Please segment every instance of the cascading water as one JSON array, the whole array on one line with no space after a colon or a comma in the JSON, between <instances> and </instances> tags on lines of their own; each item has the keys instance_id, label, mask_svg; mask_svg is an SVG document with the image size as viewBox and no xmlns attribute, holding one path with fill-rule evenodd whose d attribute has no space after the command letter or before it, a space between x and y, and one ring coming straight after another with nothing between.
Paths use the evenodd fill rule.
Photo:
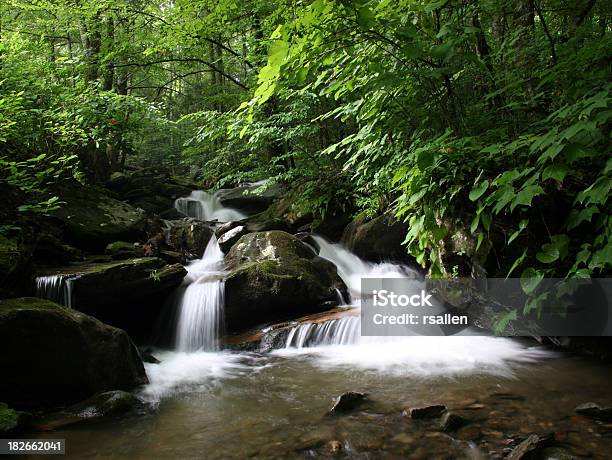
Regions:
<instances>
[{"instance_id":1,"label":"cascading water","mask_svg":"<svg viewBox=\"0 0 612 460\"><path fill-rule=\"evenodd\" d=\"M222 264L223 254L214 235L213 235L206 248L202 258L193 262L186 267L188 272L185 278L177 313L178 319L176 333L176 348L180 351L213 350L218 349L218 340L223 319L224 288Z\"/></svg>"},{"instance_id":2,"label":"cascading water","mask_svg":"<svg viewBox=\"0 0 612 460\"><path fill-rule=\"evenodd\" d=\"M211 221L216 220L220 222L226 222L240 220L247 216L235 209L224 207L221 203L217 194L199 190L191 193L188 197L178 198L175 202L174 207L181 213L199 220Z\"/></svg>"},{"instance_id":3,"label":"cascading water","mask_svg":"<svg viewBox=\"0 0 612 460\"><path fill-rule=\"evenodd\" d=\"M73 287L72 283L73 277L65 275L50 275L46 276L41 276L36 278L36 297L47 299L65 306L72 309L73 301Z\"/></svg>"}]
</instances>

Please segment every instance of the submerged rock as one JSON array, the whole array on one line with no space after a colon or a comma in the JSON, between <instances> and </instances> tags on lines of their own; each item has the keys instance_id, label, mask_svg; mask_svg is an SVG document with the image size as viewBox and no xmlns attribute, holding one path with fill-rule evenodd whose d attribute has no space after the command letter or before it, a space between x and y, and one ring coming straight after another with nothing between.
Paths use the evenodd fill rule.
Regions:
<instances>
[{"instance_id":1,"label":"submerged rock","mask_svg":"<svg viewBox=\"0 0 612 460\"><path fill-rule=\"evenodd\" d=\"M402 244L408 231L408 224L403 222L398 221L389 213L387 213L370 220L363 217L357 218L345 228L341 241L348 249L363 259L375 262L386 261L399 261L404 262L411 261L406 249Z\"/></svg>"},{"instance_id":2,"label":"submerged rock","mask_svg":"<svg viewBox=\"0 0 612 460\"><path fill-rule=\"evenodd\" d=\"M100 420L106 418L119 416L137 410L143 410L144 404L141 400L131 393L119 390L116 390L99 393L83 401L46 416L35 423L40 429L56 429L73 424Z\"/></svg>"},{"instance_id":3,"label":"submerged rock","mask_svg":"<svg viewBox=\"0 0 612 460\"><path fill-rule=\"evenodd\" d=\"M452 412L448 412L443 415L441 420L440 427L442 431L449 432L453 432L466 425L471 422L470 420L460 415L456 414Z\"/></svg>"},{"instance_id":4,"label":"submerged rock","mask_svg":"<svg viewBox=\"0 0 612 460\"><path fill-rule=\"evenodd\" d=\"M49 301L35 298L20 298L0 300L0 347L8 352L0 354L0 368L5 370L0 381L0 393L6 402L17 407L53 406L74 403L99 392L111 390L129 390L148 381L138 350L124 331L105 324L80 312L66 308Z\"/></svg>"},{"instance_id":5,"label":"submerged rock","mask_svg":"<svg viewBox=\"0 0 612 460\"><path fill-rule=\"evenodd\" d=\"M408 409L407 414L413 419L428 419L437 418L441 416L446 410L446 405L431 405L429 406Z\"/></svg>"},{"instance_id":6,"label":"submerged rock","mask_svg":"<svg viewBox=\"0 0 612 460\"><path fill-rule=\"evenodd\" d=\"M368 395L364 394L366 393L349 391L342 394L335 398L330 408L327 413L328 416L343 414L353 411L360 407Z\"/></svg>"},{"instance_id":7,"label":"submerged rock","mask_svg":"<svg viewBox=\"0 0 612 460\"><path fill-rule=\"evenodd\" d=\"M514 448L506 458L509 460L518 460L530 458L534 458L534 456L538 454L546 447L550 446L554 439L554 434L543 435L531 434L516 447Z\"/></svg>"},{"instance_id":8,"label":"submerged rock","mask_svg":"<svg viewBox=\"0 0 612 460\"><path fill-rule=\"evenodd\" d=\"M579 414L584 415L596 419L608 422L612 422L612 407L602 407L597 404L592 402L588 402L580 405L575 408L575 412Z\"/></svg>"},{"instance_id":9,"label":"submerged rock","mask_svg":"<svg viewBox=\"0 0 612 460\"><path fill-rule=\"evenodd\" d=\"M330 262L316 256L310 248L288 233L277 231L249 233L234 244L225 258L225 262L228 272L225 281L225 304L226 326L229 332L248 329L259 324L293 318L304 314L317 312L330 308L330 303L338 304L338 290L345 291L346 287L338 275L335 266Z\"/></svg>"}]
</instances>

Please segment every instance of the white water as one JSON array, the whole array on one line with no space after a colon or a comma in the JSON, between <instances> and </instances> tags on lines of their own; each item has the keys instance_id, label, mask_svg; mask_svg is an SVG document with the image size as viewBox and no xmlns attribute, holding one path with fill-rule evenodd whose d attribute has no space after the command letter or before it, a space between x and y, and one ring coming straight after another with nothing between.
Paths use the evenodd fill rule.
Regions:
<instances>
[{"instance_id":1,"label":"white water","mask_svg":"<svg viewBox=\"0 0 612 460\"><path fill-rule=\"evenodd\" d=\"M200 191L193 191L188 197L178 198L175 202L174 206L180 212L188 216L199 220L210 221L216 220L220 222L226 222L244 219L246 215L235 209L225 207L221 204L217 194L199 190Z\"/></svg>"},{"instance_id":2,"label":"white water","mask_svg":"<svg viewBox=\"0 0 612 460\"><path fill-rule=\"evenodd\" d=\"M223 321L224 289L222 262L223 262L223 254L217 242L217 238L213 235L206 248L202 258L191 263L186 268L188 272L179 291L181 296L178 306L177 314L178 318L176 333L176 348L181 351L212 350L218 350L218 341Z\"/></svg>"},{"instance_id":3,"label":"white water","mask_svg":"<svg viewBox=\"0 0 612 460\"><path fill-rule=\"evenodd\" d=\"M527 347L515 340L475 335L383 337L361 336L360 316L345 316L331 321L296 326L289 332L284 349L275 351L277 355L292 357L302 356L315 361L316 365L326 368L343 367L354 368L398 375L417 376L452 375L471 373L493 374L507 376L512 376L512 363L527 363L553 355L541 348ZM352 306L358 310L361 293L361 278L409 278L421 284L421 276L414 270L405 266L388 263L377 264L365 262L338 244L332 244L320 237L314 236L320 248L319 255L331 261L337 266L338 274L349 288Z\"/></svg>"},{"instance_id":4,"label":"white water","mask_svg":"<svg viewBox=\"0 0 612 460\"><path fill-rule=\"evenodd\" d=\"M73 301L73 293L72 276L64 275L50 275L48 276L41 276L36 278L36 297L47 299L65 306L72 309Z\"/></svg>"}]
</instances>

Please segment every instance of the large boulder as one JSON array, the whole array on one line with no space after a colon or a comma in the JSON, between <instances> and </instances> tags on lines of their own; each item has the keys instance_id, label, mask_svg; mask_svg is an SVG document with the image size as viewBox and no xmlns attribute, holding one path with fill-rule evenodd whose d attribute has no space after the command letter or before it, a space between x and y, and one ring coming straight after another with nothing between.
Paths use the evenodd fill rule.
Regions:
<instances>
[{"instance_id":1,"label":"large boulder","mask_svg":"<svg viewBox=\"0 0 612 460\"><path fill-rule=\"evenodd\" d=\"M282 197L286 193L286 188L278 184L268 186L261 182L256 183L247 184L231 189L222 189L217 192L217 196L223 206L234 208L249 214L261 212L267 209L275 199Z\"/></svg>"},{"instance_id":2,"label":"large boulder","mask_svg":"<svg viewBox=\"0 0 612 460\"><path fill-rule=\"evenodd\" d=\"M40 274L46 276L37 278L38 296L49 298L91 315L103 321L126 330L137 339L146 340L161 309L165 298L181 283L186 271L181 264L168 265L161 258L151 257L97 263L85 263L52 269Z\"/></svg>"},{"instance_id":3,"label":"large boulder","mask_svg":"<svg viewBox=\"0 0 612 460\"><path fill-rule=\"evenodd\" d=\"M375 262L386 261L392 261L407 262L411 260L407 253L406 247L402 244L408 231L408 227L406 223L398 221L390 213L386 213L370 220L364 217L360 217L356 219L345 228L341 241L347 248L358 256L366 260Z\"/></svg>"},{"instance_id":4,"label":"large boulder","mask_svg":"<svg viewBox=\"0 0 612 460\"><path fill-rule=\"evenodd\" d=\"M75 183L61 185L57 192L64 204L53 213L53 218L63 227L67 241L80 248L97 251L105 248L107 244L116 241L135 241L144 238L147 222L145 214L141 211L128 204L112 198L98 190Z\"/></svg>"},{"instance_id":5,"label":"large boulder","mask_svg":"<svg viewBox=\"0 0 612 460\"><path fill-rule=\"evenodd\" d=\"M288 233L280 231L251 233L243 236L234 244L225 258L228 274L225 280L225 304L226 326L229 331L240 331L264 323L298 317L305 314L326 310L338 303L338 290L345 291L346 287L337 274L336 267L330 262L317 256L309 247Z\"/></svg>"},{"instance_id":6,"label":"large boulder","mask_svg":"<svg viewBox=\"0 0 612 460\"><path fill-rule=\"evenodd\" d=\"M49 301L35 298L0 299L0 347L6 351L0 354L0 366L3 370L3 376L0 380L0 399L13 406L21 408L64 405L77 402L99 392L119 389L126 390L147 383L147 377L137 349L124 331L110 326L80 312L66 308Z\"/></svg>"},{"instance_id":7,"label":"large boulder","mask_svg":"<svg viewBox=\"0 0 612 460\"><path fill-rule=\"evenodd\" d=\"M202 257L204 251L214 232L213 228L204 222L191 218L179 219L181 220L168 221L170 227L166 234L166 244L175 251L198 258Z\"/></svg>"}]
</instances>

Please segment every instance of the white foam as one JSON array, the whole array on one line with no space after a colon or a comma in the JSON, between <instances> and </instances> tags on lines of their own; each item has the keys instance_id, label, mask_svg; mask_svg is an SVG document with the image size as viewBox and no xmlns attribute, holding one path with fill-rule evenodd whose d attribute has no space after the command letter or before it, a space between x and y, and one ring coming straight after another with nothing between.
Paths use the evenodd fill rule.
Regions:
<instances>
[{"instance_id":1,"label":"white foam","mask_svg":"<svg viewBox=\"0 0 612 460\"><path fill-rule=\"evenodd\" d=\"M243 363L245 355L227 352L163 352L155 354L161 362L157 364L144 364L150 383L143 388L141 395L146 401L157 402L162 398L189 391L205 390L224 379L242 375L249 367Z\"/></svg>"},{"instance_id":2,"label":"white foam","mask_svg":"<svg viewBox=\"0 0 612 460\"><path fill-rule=\"evenodd\" d=\"M411 337L388 338L384 341L363 340L351 345L325 345L306 348L287 348L274 351L275 355L287 357L308 359L318 367L331 369L336 368L368 370L384 374L416 377L453 376L469 374L485 374L512 377L517 364L532 363L542 359L553 357L554 353L547 351L540 347L528 347L513 339L479 336L456 336L442 337L417 336Z\"/></svg>"}]
</instances>

